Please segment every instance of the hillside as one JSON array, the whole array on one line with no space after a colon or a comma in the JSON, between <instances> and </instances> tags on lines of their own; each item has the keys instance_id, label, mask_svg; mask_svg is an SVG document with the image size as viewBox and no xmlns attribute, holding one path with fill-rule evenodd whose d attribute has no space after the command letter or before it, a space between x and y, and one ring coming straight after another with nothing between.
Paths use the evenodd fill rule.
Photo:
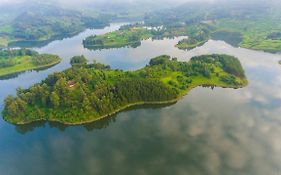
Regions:
<instances>
[{"instance_id":1,"label":"hillside","mask_svg":"<svg viewBox=\"0 0 281 175\"><path fill-rule=\"evenodd\" d=\"M10 47L25 46L30 47L28 46L38 45L41 43L46 43L53 40L73 35L78 33L88 28L100 28L105 27L108 23L106 21L83 15L82 13L72 10L68 10L53 6L47 5L33 4L18 10L20 12L14 12L18 9L15 6L10 13L10 14L6 11L2 12L7 15L6 16L10 15L10 19L5 21L2 20L3 25L1 25L0 30L0 36L1 46L3 47L12 46Z\"/></svg>"},{"instance_id":2,"label":"hillside","mask_svg":"<svg viewBox=\"0 0 281 175\"><path fill-rule=\"evenodd\" d=\"M186 32L190 38L182 41L177 45L181 49L190 49L203 44L210 38L222 40L232 45L250 49L267 51L268 52L277 52L281 51L281 39L278 34L281 29L281 14L278 6L269 1L252 1L246 2L240 1L236 2L222 1L218 7L218 3L188 3L179 7L162 10L150 13L145 17L145 24L149 26L160 26L162 25L168 28L173 28L181 26L185 26L188 31L190 27L196 30L196 26L204 24L204 25L209 25L209 28L213 28L206 33L199 28L194 33Z\"/></svg>"}]
</instances>

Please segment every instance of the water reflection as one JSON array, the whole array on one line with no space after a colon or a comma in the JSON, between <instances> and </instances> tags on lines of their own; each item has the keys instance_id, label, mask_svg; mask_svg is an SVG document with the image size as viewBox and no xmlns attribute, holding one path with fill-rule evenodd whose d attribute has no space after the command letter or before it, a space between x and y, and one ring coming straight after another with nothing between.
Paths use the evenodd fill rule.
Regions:
<instances>
[{"instance_id":1,"label":"water reflection","mask_svg":"<svg viewBox=\"0 0 281 175\"><path fill-rule=\"evenodd\" d=\"M17 132L21 134L26 134L26 133L34 131L37 128L42 128L46 126L46 122L42 121L38 122L34 122L30 124L22 125L15 125L16 129Z\"/></svg>"},{"instance_id":2,"label":"water reflection","mask_svg":"<svg viewBox=\"0 0 281 175\"><path fill-rule=\"evenodd\" d=\"M217 40L225 41L227 43L234 47L238 47L239 45L242 41L243 40L242 35L238 32L221 31L219 31L212 34L212 39Z\"/></svg>"},{"instance_id":3,"label":"water reflection","mask_svg":"<svg viewBox=\"0 0 281 175\"><path fill-rule=\"evenodd\" d=\"M18 169L14 169L6 163L5 167L13 174L20 174L17 170L21 170L30 174L78 174L82 172L86 174L183 174L254 174L259 175L280 173L280 164L281 142L279 138L280 126L273 122L269 122L264 119L262 110L248 103L252 100L243 95L243 89L236 90L217 88L213 90L205 88L197 88L177 104L165 107L152 109L141 109L120 113L117 118L111 118L115 123L107 128L94 132L86 132L78 127L70 127L63 132L51 131L45 133L45 140L38 142L33 137L37 137L34 133L25 138L31 142L21 148L20 157L12 161L10 165L18 165ZM36 168L30 168L34 165L29 162L36 162ZM49 127L40 130L53 130ZM49 170L46 165L53 167ZM102 128L104 125L96 124ZM27 162L23 167L22 162ZM0 167L3 165L0 159Z\"/></svg>"},{"instance_id":4,"label":"water reflection","mask_svg":"<svg viewBox=\"0 0 281 175\"><path fill-rule=\"evenodd\" d=\"M71 38L77 35L82 32L84 31L79 31L71 34L64 34L55 36L47 40L41 41L35 41L37 40L31 41L18 41L10 42L8 47L13 48L19 47L26 48L38 47L37 48L43 47L54 41L59 41L69 38Z\"/></svg>"},{"instance_id":5,"label":"water reflection","mask_svg":"<svg viewBox=\"0 0 281 175\"><path fill-rule=\"evenodd\" d=\"M21 125L15 125L16 129L17 132L21 134L26 134L29 132L31 132L38 128L43 128L47 126L51 128L55 128L62 132L67 131L65 130L69 127L73 127L74 126L65 125L58 122L54 122L38 121L39 122L34 122L29 124ZM108 117L95 122L90 123L82 125L87 131L91 131L105 129L111 125L109 124L112 124L116 122L117 115L113 115L113 116ZM128 108L122 111L121 113L129 111L135 111L139 109L157 109L165 107L176 104L177 103L172 103L168 104L164 104L146 105L141 105Z\"/></svg>"},{"instance_id":6,"label":"water reflection","mask_svg":"<svg viewBox=\"0 0 281 175\"><path fill-rule=\"evenodd\" d=\"M140 46L141 44L140 40L139 42L131 43L125 46L117 46L119 45L113 46L96 46L84 45L84 48L95 51L95 50L99 50L100 51L105 49L105 50L109 49L118 48L136 48Z\"/></svg>"},{"instance_id":7,"label":"water reflection","mask_svg":"<svg viewBox=\"0 0 281 175\"><path fill-rule=\"evenodd\" d=\"M281 54L273 54L240 48L235 48L222 41L211 40L204 45L187 52L179 50L173 47L180 38L157 41L147 40L142 42L141 46L135 49L131 48L114 49L98 51L90 51L83 48L80 41L93 32L88 33L72 38L52 43L45 47L40 49L40 52L48 52L61 55L64 59L60 64L41 72L27 72L13 79L0 81L0 99L15 92L15 88L19 86L26 87L43 79L50 73L61 70L68 67L69 58L73 55L79 55L84 54L103 63L109 63L113 68L136 69L147 64L151 57L166 54L176 57L183 61L188 61L192 56L215 53L235 55L242 63L250 84L244 88L235 90L219 88L211 89L198 87L176 104L158 108L142 108L119 113L118 115L90 125L65 127L52 123L42 123L34 127L18 128L0 121L0 174L18 175L23 174L82 174L144 174L190 174L231 175L242 174L269 175L281 174L281 116L281 68L277 63L281 58ZM103 33L113 29L115 27L94 31L97 33Z\"/></svg>"}]
</instances>

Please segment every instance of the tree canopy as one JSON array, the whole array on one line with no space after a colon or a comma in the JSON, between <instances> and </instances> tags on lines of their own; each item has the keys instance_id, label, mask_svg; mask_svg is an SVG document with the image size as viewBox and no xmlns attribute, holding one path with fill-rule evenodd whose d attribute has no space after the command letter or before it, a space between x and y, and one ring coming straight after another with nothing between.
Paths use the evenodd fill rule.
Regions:
<instances>
[{"instance_id":1,"label":"tree canopy","mask_svg":"<svg viewBox=\"0 0 281 175\"><path fill-rule=\"evenodd\" d=\"M110 69L110 67L96 62L83 66L73 67L62 72L50 75L42 82L24 90L18 90L17 97L8 96L5 101L4 119L12 123L21 124L39 120L46 120L57 121L68 124L77 124L97 120L127 107L131 105L151 103L166 103L175 102L180 97L196 86L207 85L238 88L247 84L243 69L237 58L225 55L207 55L192 58L189 62L180 62L175 58L171 59L170 56L164 55L152 59L147 67L134 71L126 71ZM84 60L84 56L77 56L74 60Z\"/></svg>"}]
</instances>

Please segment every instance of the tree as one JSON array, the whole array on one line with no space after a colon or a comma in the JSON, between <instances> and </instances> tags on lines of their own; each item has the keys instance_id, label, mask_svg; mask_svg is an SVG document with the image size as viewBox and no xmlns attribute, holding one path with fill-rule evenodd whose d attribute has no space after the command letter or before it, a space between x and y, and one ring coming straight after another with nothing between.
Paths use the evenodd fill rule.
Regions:
<instances>
[{"instance_id":1,"label":"tree","mask_svg":"<svg viewBox=\"0 0 281 175\"><path fill-rule=\"evenodd\" d=\"M82 66L87 64L88 60L82 55L80 56L75 56L71 58L70 64L73 66Z\"/></svg>"},{"instance_id":2,"label":"tree","mask_svg":"<svg viewBox=\"0 0 281 175\"><path fill-rule=\"evenodd\" d=\"M58 108L60 104L60 99L58 95L57 96L56 92L52 92L50 98L51 106L55 108Z\"/></svg>"}]
</instances>

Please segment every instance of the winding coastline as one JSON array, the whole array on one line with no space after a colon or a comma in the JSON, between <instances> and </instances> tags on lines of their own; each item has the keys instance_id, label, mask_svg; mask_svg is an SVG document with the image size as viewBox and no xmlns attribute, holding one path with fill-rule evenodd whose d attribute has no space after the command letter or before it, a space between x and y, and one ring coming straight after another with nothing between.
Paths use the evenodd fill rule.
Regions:
<instances>
[{"instance_id":1,"label":"winding coastline","mask_svg":"<svg viewBox=\"0 0 281 175\"><path fill-rule=\"evenodd\" d=\"M91 119L86 121L78 122L63 122L59 120L53 119L40 119L32 121L16 123L16 125L24 125L31 124L35 122L41 122L39 121L50 122L56 122L64 125L71 126L86 124L88 124L102 120L106 118L112 117L112 116L122 112L127 109L131 107L135 107L143 105L155 105L168 104L172 104L176 103L183 98L188 95L190 91L200 86L208 86L213 87L228 88L237 89L242 88L248 85L248 81L246 79L244 84L240 86L233 86L225 84L220 84L220 85L204 83L205 84L197 84L192 86L185 91L187 92L182 93L181 96L178 97L174 99L166 101L145 102L142 102L132 103L119 108L114 111L99 117L100 118Z\"/></svg>"}]
</instances>

